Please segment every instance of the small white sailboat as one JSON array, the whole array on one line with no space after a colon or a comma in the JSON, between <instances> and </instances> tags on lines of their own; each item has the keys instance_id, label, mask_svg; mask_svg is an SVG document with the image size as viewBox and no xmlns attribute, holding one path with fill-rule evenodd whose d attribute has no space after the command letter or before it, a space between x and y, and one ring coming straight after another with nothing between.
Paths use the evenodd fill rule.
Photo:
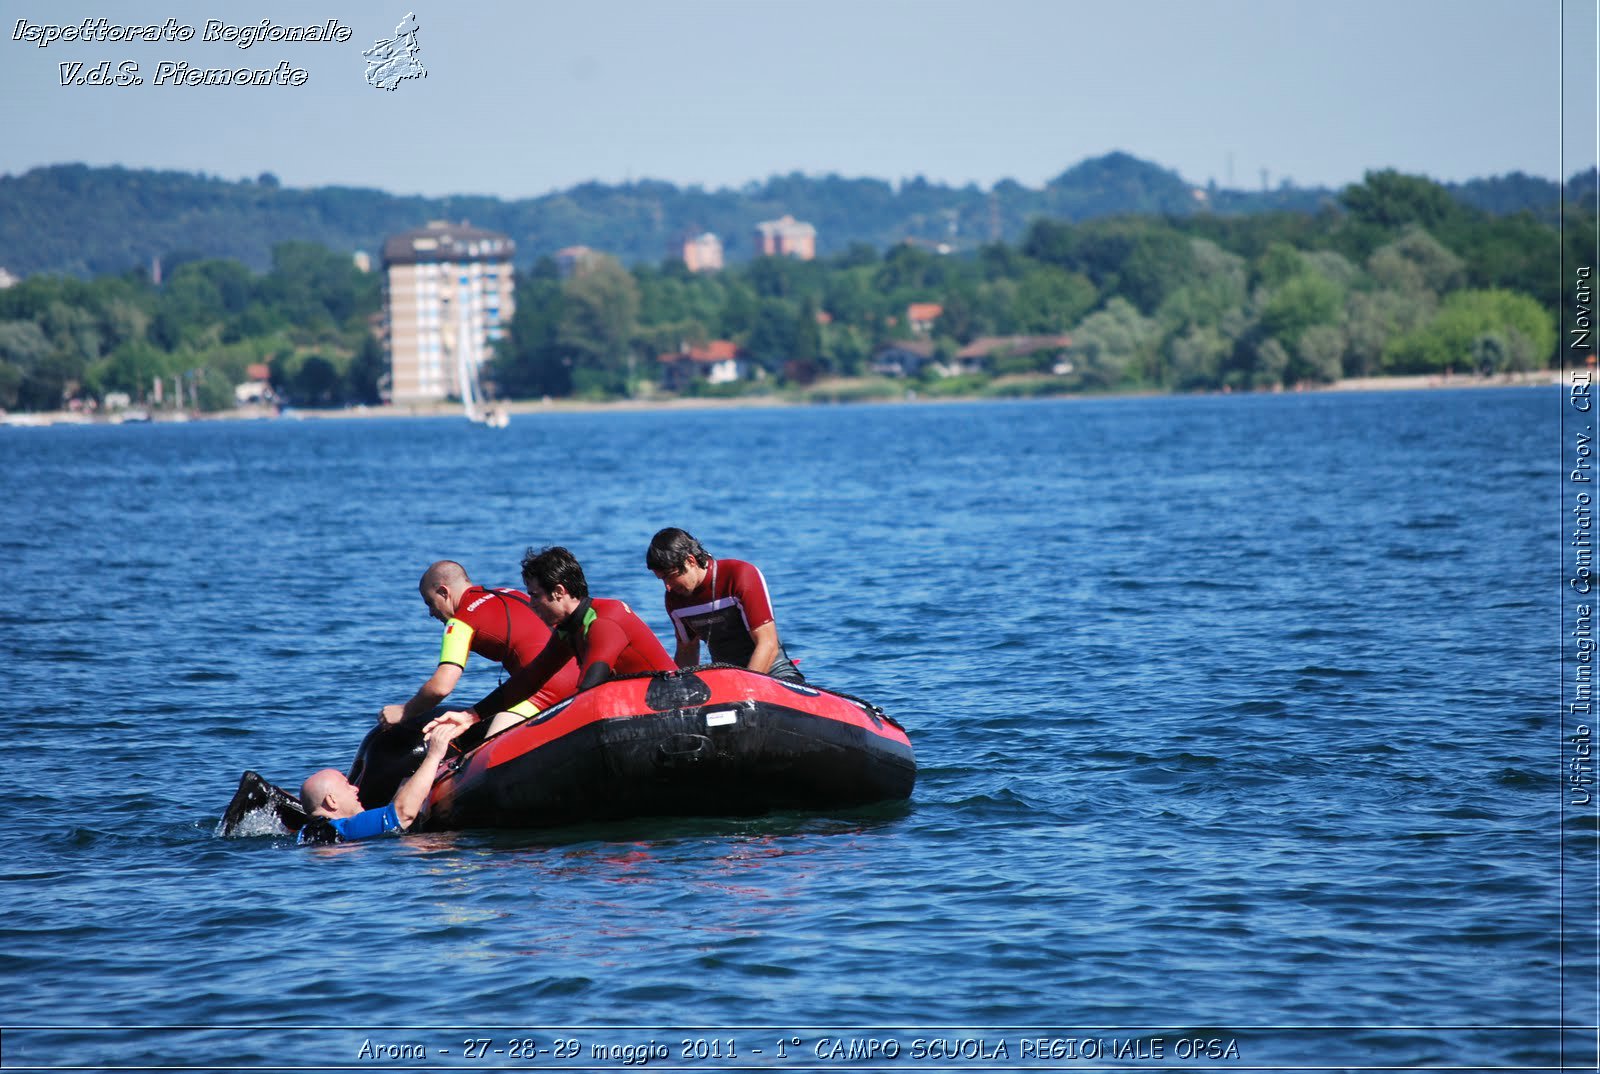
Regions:
<instances>
[{"instance_id":1,"label":"small white sailboat","mask_svg":"<svg viewBox=\"0 0 1600 1074\"><path fill-rule=\"evenodd\" d=\"M486 405L480 410L482 390L478 380L478 369L468 363L468 348L459 344L468 338L467 302L456 302L456 345L454 349L456 357L457 386L465 417L472 423L498 429L505 428L509 425L509 409L503 404Z\"/></svg>"}]
</instances>

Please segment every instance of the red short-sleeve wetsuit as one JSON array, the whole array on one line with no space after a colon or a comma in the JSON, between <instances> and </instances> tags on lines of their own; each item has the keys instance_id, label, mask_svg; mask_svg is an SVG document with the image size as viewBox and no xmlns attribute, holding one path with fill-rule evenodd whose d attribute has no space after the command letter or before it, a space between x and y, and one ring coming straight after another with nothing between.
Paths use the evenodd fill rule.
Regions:
<instances>
[{"instance_id":1,"label":"red short-sleeve wetsuit","mask_svg":"<svg viewBox=\"0 0 1600 1074\"><path fill-rule=\"evenodd\" d=\"M529 664L472 708L482 717L502 710L506 705L536 689L563 669L572 669L581 689L594 685L612 675L674 670L676 665L646 624L622 601L595 597L585 601L553 631L549 642Z\"/></svg>"},{"instance_id":2,"label":"red short-sleeve wetsuit","mask_svg":"<svg viewBox=\"0 0 1600 1074\"><path fill-rule=\"evenodd\" d=\"M463 593L454 616L446 623L439 661L465 668L468 650L500 663L513 678L534 660L550 641L551 631L530 607L526 595L513 589L488 589L474 584ZM523 694L511 699L506 708L525 700L541 710L574 693L577 687L577 668L568 666L557 670L536 692Z\"/></svg>"},{"instance_id":3,"label":"red short-sleeve wetsuit","mask_svg":"<svg viewBox=\"0 0 1600 1074\"><path fill-rule=\"evenodd\" d=\"M716 559L711 562L701 582L691 593L682 595L666 591L665 605L679 640L683 642L697 640L706 642L712 662L747 666L755 650L754 629L775 621L765 579L758 568L746 562L733 559ZM777 677L798 680L803 677L781 648L767 672Z\"/></svg>"}]
</instances>

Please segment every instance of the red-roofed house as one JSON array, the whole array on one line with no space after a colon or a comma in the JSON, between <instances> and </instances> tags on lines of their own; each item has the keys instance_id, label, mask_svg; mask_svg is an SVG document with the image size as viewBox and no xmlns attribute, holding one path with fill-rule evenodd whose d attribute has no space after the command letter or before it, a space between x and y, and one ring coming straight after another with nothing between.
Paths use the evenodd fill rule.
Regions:
<instances>
[{"instance_id":1,"label":"red-roofed house","mask_svg":"<svg viewBox=\"0 0 1600 1074\"><path fill-rule=\"evenodd\" d=\"M714 340L701 347L684 346L679 352L658 355L658 361L661 365L663 387L669 390L682 390L699 379L711 385L750 379L753 367L741 348L731 340Z\"/></svg>"},{"instance_id":2,"label":"red-roofed house","mask_svg":"<svg viewBox=\"0 0 1600 1074\"><path fill-rule=\"evenodd\" d=\"M252 363L246 367L246 380L235 387L236 402L240 405L263 404L275 401L275 397L270 386L270 367L265 363Z\"/></svg>"},{"instance_id":3,"label":"red-roofed house","mask_svg":"<svg viewBox=\"0 0 1600 1074\"><path fill-rule=\"evenodd\" d=\"M941 303L913 303L908 306L906 312L907 324L913 334L924 336L931 334L934 325L943 312Z\"/></svg>"},{"instance_id":4,"label":"red-roofed house","mask_svg":"<svg viewBox=\"0 0 1600 1074\"><path fill-rule=\"evenodd\" d=\"M950 367L952 374L988 372L994 361L1001 358L1033 355L1055 373L1070 372L1072 367L1067 355L1071 345L1071 337L1066 335L979 337L956 352Z\"/></svg>"}]
</instances>

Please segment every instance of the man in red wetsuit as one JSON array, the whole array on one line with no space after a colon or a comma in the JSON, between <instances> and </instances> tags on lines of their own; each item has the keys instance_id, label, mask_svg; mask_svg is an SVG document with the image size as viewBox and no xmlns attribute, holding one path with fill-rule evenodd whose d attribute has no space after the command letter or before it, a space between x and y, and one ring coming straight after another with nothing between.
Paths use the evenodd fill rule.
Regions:
<instances>
[{"instance_id":1,"label":"man in red wetsuit","mask_svg":"<svg viewBox=\"0 0 1600 1074\"><path fill-rule=\"evenodd\" d=\"M665 604L677 637L675 657L679 667L698 665L700 642L706 641L712 662L734 664L790 681L803 681L803 676L786 655L778 633L764 577L756 567L740 560L711 558L697 540L681 529L665 528L655 534L646 553L646 565L665 584Z\"/></svg>"},{"instance_id":2,"label":"man in red wetsuit","mask_svg":"<svg viewBox=\"0 0 1600 1074\"><path fill-rule=\"evenodd\" d=\"M436 671L406 703L383 706L378 719L387 726L424 715L447 698L459 683L470 651L500 663L511 676L522 670L541 652L550 639L550 630L531 607L527 596L513 589L489 589L472 583L465 569L453 560L433 563L419 581L419 591L432 617L446 624ZM577 691L577 669L564 667L535 690L514 699L493 712L509 714L502 726L534 714Z\"/></svg>"},{"instance_id":3,"label":"man in red wetsuit","mask_svg":"<svg viewBox=\"0 0 1600 1074\"><path fill-rule=\"evenodd\" d=\"M492 693L466 711L448 713L429 724L427 730L442 721L475 723L486 713L499 713L517 698L529 696L565 669L576 667L577 690L586 689L619 674L674 670L676 666L649 628L623 601L590 597L582 568L569 550L556 546L525 554L521 569L532 609L551 629L551 638L540 653ZM498 715L487 733L496 733L503 718Z\"/></svg>"}]
</instances>

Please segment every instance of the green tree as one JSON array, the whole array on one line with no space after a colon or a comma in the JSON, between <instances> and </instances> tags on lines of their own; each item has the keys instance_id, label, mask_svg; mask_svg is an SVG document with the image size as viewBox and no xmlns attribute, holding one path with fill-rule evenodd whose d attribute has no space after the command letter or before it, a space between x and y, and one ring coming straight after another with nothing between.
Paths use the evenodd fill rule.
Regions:
<instances>
[{"instance_id":1,"label":"green tree","mask_svg":"<svg viewBox=\"0 0 1600 1074\"><path fill-rule=\"evenodd\" d=\"M1347 298L1344 320L1347 345L1344 372L1350 376L1363 377L1376 374L1382 367L1384 353L1390 341L1418 328L1432 318L1439 303L1429 290L1407 294L1395 290L1353 291Z\"/></svg>"},{"instance_id":2,"label":"green tree","mask_svg":"<svg viewBox=\"0 0 1600 1074\"><path fill-rule=\"evenodd\" d=\"M1017 332L1059 334L1080 321L1094 306L1099 294L1088 278L1080 273L1071 273L1050 265L1039 265L1025 275L1018 285L1013 310L1013 319Z\"/></svg>"},{"instance_id":3,"label":"green tree","mask_svg":"<svg viewBox=\"0 0 1600 1074\"><path fill-rule=\"evenodd\" d=\"M1362 183L1349 185L1340 196L1340 202L1356 221L1389 230L1415 225L1431 230L1458 220L1470 212L1452 197L1444 187L1423 177L1406 175L1392 170L1368 171Z\"/></svg>"},{"instance_id":4,"label":"green tree","mask_svg":"<svg viewBox=\"0 0 1600 1074\"><path fill-rule=\"evenodd\" d=\"M1224 336L1217 328L1208 325L1194 324L1180 335L1171 340L1167 350L1166 382L1179 390L1200 390L1217 387L1221 382L1225 363L1233 348L1233 341Z\"/></svg>"},{"instance_id":5,"label":"green tree","mask_svg":"<svg viewBox=\"0 0 1600 1074\"><path fill-rule=\"evenodd\" d=\"M13 409L17 405L19 389L23 379L23 374L19 368L9 362L0 360L0 411Z\"/></svg>"},{"instance_id":6,"label":"green tree","mask_svg":"<svg viewBox=\"0 0 1600 1074\"><path fill-rule=\"evenodd\" d=\"M1252 349L1251 356L1253 360L1249 371L1248 386L1257 389L1269 388L1282 384L1290 363L1289 353L1277 337L1270 337L1258 341Z\"/></svg>"},{"instance_id":7,"label":"green tree","mask_svg":"<svg viewBox=\"0 0 1600 1074\"><path fill-rule=\"evenodd\" d=\"M562 285L562 316L558 331L559 344L573 356L573 388L581 394L616 395L627 392L632 340L637 327L639 291L632 275L611 257L599 257L582 272L571 277Z\"/></svg>"},{"instance_id":8,"label":"green tree","mask_svg":"<svg viewBox=\"0 0 1600 1074\"><path fill-rule=\"evenodd\" d=\"M49 339L37 324L31 321L0 321L0 361L4 361L27 374L40 365L51 354L53 347Z\"/></svg>"},{"instance_id":9,"label":"green tree","mask_svg":"<svg viewBox=\"0 0 1600 1074\"><path fill-rule=\"evenodd\" d=\"M1342 376L1346 343L1344 331L1336 325L1323 323L1310 326L1301 333L1293 347L1292 359L1286 372L1288 382L1310 382L1331 383Z\"/></svg>"},{"instance_id":10,"label":"green tree","mask_svg":"<svg viewBox=\"0 0 1600 1074\"><path fill-rule=\"evenodd\" d=\"M562 285L553 272L528 274L518 280L515 310L506 338L498 346L491 367L491 375L503 393L518 398L541 396L563 397L572 393L571 356L562 345L559 338L564 309Z\"/></svg>"},{"instance_id":11,"label":"green tree","mask_svg":"<svg viewBox=\"0 0 1600 1074\"><path fill-rule=\"evenodd\" d=\"M986 281L1020 278L1026 271L1026 258L1021 251L1002 242L995 242L984 245L978 252L978 268L982 279ZM1041 231L1040 243L1045 246L1055 242L1070 242L1070 239L1057 237L1070 234L1070 226L1063 223L1040 221L1035 224L1035 229L1042 229L1053 224L1049 239L1043 237L1045 232ZM1043 257L1039 259L1059 265L1064 262L1065 255L1059 258Z\"/></svg>"},{"instance_id":12,"label":"green tree","mask_svg":"<svg viewBox=\"0 0 1600 1074\"><path fill-rule=\"evenodd\" d=\"M833 267L840 270L847 270L855 268L875 266L879 260L878 250L871 244L859 241L851 243L845 251L834 258L832 262Z\"/></svg>"},{"instance_id":13,"label":"green tree","mask_svg":"<svg viewBox=\"0 0 1600 1074\"><path fill-rule=\"evenodd\" d=\"M1450 294L1426 326L1392 341L1385 350L1384 363L1392 371L1402 373L1430 373L1442 370L1471 368L1475 363L1474 344L1479 345L1478 361L1484 352L1480 337L1497 336L1508 354L1519 348L1527 363L1542 366L1553 358L1557 340L1554 320L1550 313L1528 296L1501 290L1467 290Z\"/></svg>"},{"instance_id":14,"label":"green tree","mask_svg":"<svg viewBox=\"0 0 1600 1074\"><path fill-rule=\"evenodd\" d=\"M109 351L129 341L144 339L150 320L150 314L145 308L129 298L117 297L110 299L100 308L99 327L103 351Z\"/></svg>"},{"instance_id":15,"label":"green tree","mask_svg":"<svg viewBox=\"0 0 1600 1074\"><path fill-rule=\"evenodd\" d=\"M808 363L814 366L818 363L822 355L821 333L817 318L819 310L815 301L808 298L802 303L794 325L792 358L794 361Z\"/></svg>"},{"instance_id":16,"label":"green tree","mask_svg":"<svg viewBox=\"0 0 1600 1074\"><path fill-rule=\"evenodd\" d=\"M725 296L719 327L719 338L736 339L743 337L754 329L759 307L757 297L748 285L738 280L729 280L726 285Z\"/></svg>"},{"instance_id":17,"label":"green tree","mask_svg":"<svg viewBox=\"0 0 1600 1074\"><path fill-rule=\"evenodd\" d=\"M842 376L855 376L861 373L871 352L870 342L863 330L847 325L834 324L829 330L826 339L825 357L832 370Z\"/></svg>"},{"instance_id":18,"label":"green tree","mask_svg":"<svg viewBox=\"0 0 1600 1074\"><path fill-rule=\"evenodd\" d=\"M42 320L42 327L57 350L81 367L99 358L102 350L102 340L98 318L91 309L58 301L49 304Z\"/></svg>"},{"instance_id":19,"label":"green tree","mask_svg":"<svg viewBox=\"0 0 1600 1074\"><path fill-rule=\"evenodd\" d=\"M1279 339L1287 349L1295 347L1306 330L1317 325L1328 325L1336 322L1343 308L1344 296L1342 289L1333 281L1307 270L1287 281L1272 294L1261 314L1261 328L1268 335Z\"/></svg>"},{"instance_id":20,"label":"green tree","mask_svg":"<svg viewBox=\"0 0 1600 1074\"><path fill-rule=\"evenodd\" d=\"M1306 265L1300 251L1288 242L1274 240L1253 264L1252 281L1269 289L1275 289L1304 272Z\"/></svg>"},{"instance_id":21,"label":"green tree","mask_svg":"<svg viewBox=\"0 0 1600 1074\"><path fill-rule=\"evenodd\" d=\"M811 291L810 280L815 267L810 263L786 256L767 256L754 259L747 271L747 278L758 296L765 298L796 298Z\"/></svg>"},{"instance_id":22,"label":"green tree","mask_svg":"<svg viewBox=\"0 0 1600 1074\"><path fill-rule=\"evenodd\" d=\"M330 405L341 400L339 394L342 379L338 368L330 359L320 354L311 354L301 361L290 382L290 398L300 405L318 407Z\"/></svg>"},{"instance_id":23,"label":"green tree","mask_svg":"<svg viewBox=\"0 0 1600 1074\"><path fill-rule=\"evenodd\" d=\"M1020 331L1016 318L1020 286L1015 279L997 279L980 285L977 290L978 300L975 321L982 326L983 334L1010 335Z\"/></svg>"},{"instance_id":24,"label":"green tree","mask_svg":"<svg viewBox=\"0 0 1600 1074\"><path fill-rule=\"evenodd\" d=\"M134 400L144 400L155 379L169 374L170 356L148 342L136 340L123 343L93 368L91 375L92 382L101 394L117 391L126 393Z\"/></svg>"},{"instance_id":25,"label":"green tree","mask_svg":"<svg viewBox=\"0 0 1600 1074\"><path fill-rule=\"evenodd\" d=\"M1421 227L1413 226L1398 238L1374 251L1367 263L1367 271L1380 286L1410 294L1429 293L1438 294L1457 289L1464 281L1465 262Z\"/></svg>"},{"instance_id":26,"label":"green tree","mask_svg":"<svg viewBox=\"0 0 1600 1074\"><path fill-rule=\"evenodd\" d=\"M1079 230L1067 221L1040 218L1032 223L1022 244L1022 253L1028 258L1069 269L1078 268L1082 263L1079 254ZM1005 245L998 243L985 248L983 253L984 263L990 277L1014 278L1020 274Z\"/></svg>"},{"instance_id":27,"label":"green tree","mask_svg":"<svg viewBox=\"0 0 1600 1074\"><path fill-rule=\"evenodd\" d=\"M360 347L345 373L341 394L347 402L365 405L376 405L381 401L379 387L387 367L383 348L376 338L370 333L364 335Z\"/></svg>"},{"instance_id":28,"label":"green tree","mask_svg":"<svg viewBox=\"0 0 1600 1074\"><path fill-rule=\"evenodd\" d=\"M1153 313L1170 293L1194 272L1193 251L1188 237L1169 227L1152 227L1138 235L1116 275L1115 291L1126 297L1145 313Z\"/></svg>"},{"instance_id":29,"label":"green tree","mask_svg":"<svg viewBox=\"0 0 1600 1074\"><path fill-rule=\"evenodd\" d=\"M1159 329L1154 319L1145 317L1126 299L1114 297L1101 310L1084 319L1072 333L1071 358L1085 386L1102 388L1135 381L1141 378L1159 340Z\"/></svg>"},{"instance_id":30,"label":"green tree","mask_svg":"<svg viewBox=\"0 0 1600 1074\"><path fill-rule=\"evenodd\" d=\"M1169 292L1194 273L1193 252L1189 237L1167 225L1143 219L1124 219L1109 221L1098 221L1078 227L1042 220L1031 227L1023 250L1029 257L1087 277L1101 294L1118 294L1146 313L1155 312Z\"/></svg>"},{"instance_id":31,"label":"green tree","mask_svg":"<svg viewBox=\"0 0 1600 1074\"><path fill-rule=\"evenodd\" d=\"M53 349L24 375L17 389L17 404L22 410L49 411L60 409L68 398L75 391L84 372L83 363L58 349Z\"/></svg>"},{"instance_id":32,"label":"green tree","mask_svg":"<svg viewBox=\"0 0 1600 1074\"><path fill-rule=\"evenodd\" d=\"M944 289L948 269L946 259L910 243L899 243L886 254L874 278L874 285L880 291L911 300L919 294L938 293Z\"/></svg>"},{"instance_id":33,"label":"green tree","mask_svg":"<svg viewBox=\"0 0 1600 1074\"><path fill-rule=\"evenodd\" d=\"M873 288L871 267L863 268L852 268L836 272L824 283L823 306L837 323L866 328L882 317L884 312Z\"/></svg>"},{"instance_id":34,"label":"green tree","mask_svg":"<svg viewBox=\"0 0 1600 1074\"><path fill-rule=\"evenodd\" d=\"M272 269L260 285L259 294L275 307L287 322L295 328L298 339L309 340L317 332L341 326L376 311L380 305L380 285L376 276L359 272L348 255L333 252L314 242L293 241L276 244L272 251Z\"/></svg>"},{"instance_id":35,"label":"green tree","mask_svg":"<svg viewBox=\"0 0 1600 1074\"><path fill-rule=\"evenodd\" d=\"M199 368L192 371L191 377L193 398L200 410L212 413L232 409L237 405L234 391L235 383L218 368Z\"/></svg>"},{"instance_id":36,"label":"green tree","mask_svg":"<svg viewBox=\"0 0 1600 1074\"><path fill-rule=\"evenodd\" d=\"M1313 249L1302 252L1302 259L1307 271L1314 275L1329 279L1343 291L1362 282L1362 270L1339 252L1333 250Z\"/></svg>"},{"instance_id":37,"label":"green tree","mask_svg":"<svg viewBox=\"0 0 1600 1074\"><path fill-rule=\"evenodd\" d=\"M778 371L794 354L796 343L796 316L793 310L781 300L767 299L761 303L754 327L750 333L745 345L754 360L770 372Z\"/></svg>"}]
</instances>

